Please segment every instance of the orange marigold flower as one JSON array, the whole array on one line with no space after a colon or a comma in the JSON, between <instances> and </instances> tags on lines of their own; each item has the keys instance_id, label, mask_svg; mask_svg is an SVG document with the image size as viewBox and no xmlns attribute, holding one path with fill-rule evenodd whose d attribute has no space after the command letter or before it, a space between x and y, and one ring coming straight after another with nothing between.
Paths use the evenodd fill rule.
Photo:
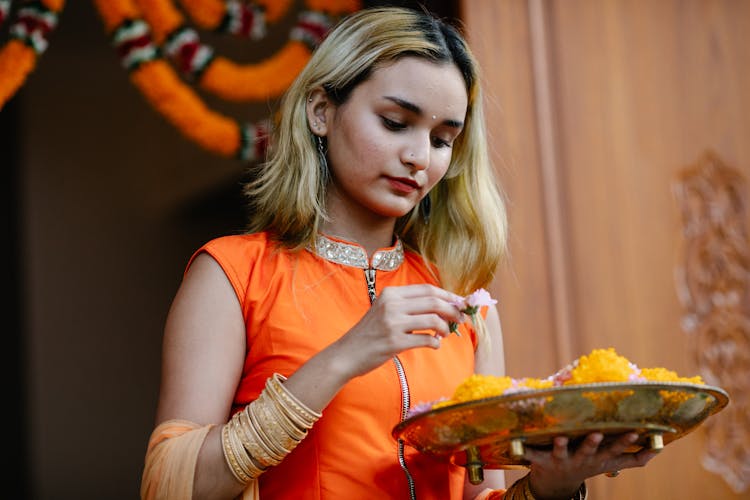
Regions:
<instances>
[{"instance_id":1,"label":"orange marigold flower","mask_svg":"<svg viewBox=\"0 0 750 500\"><path fill-rule=\"evenodd\" d=\"M502 395L504 391L508 389L512 386L513 382L511 378L506 376L501 377L496 376L473 374L458 386L454 393L452 400L454 403L486 398Z\"/></svg>"},{"instance_id":2,"label":"orange marigold flower","mask_svg":"<svg viewBox=\"0 0 750 500\"><path fill-rule=\"evenodd\" d=\"M606 349L595 349L588 355L581 356L578 360L577 365L572 368L570 375L570 379L564 382L565 385L604 382L622 382L629 381L638 369L626 358L617 354L612 347Z\"/></svg>"},{"instance_id":3,"label":"orange marigold flower","mask_svg":"<svg viewBox=\"0 0 750 500\"><path fill-rule=\"evenodd\" d=\"M641 370L641 376L647 380L653 381L676 382L683 382L699 384L705 384L701 376L687 377L681 377L675 372L662 367L656 367L654 368L645 368Z\"/></svg>"},{"instance_id":4,"label":"orange marigold flower","mask_svg":"<svg viewBox=\"0 0 750 500\"><path fill-rule=\"evenodd\" d=\"M0 89L0 108L1 110L6 101L15 94L35 67L36 63L36 54L33 49L22 42L17 40L10 40L0 52Z\"/></svg>"},{"instance_id":5,"label":"orange marigold flower","mask_svg":"<svg viewBox=\"0 0 750 500\"><path fill-rule=\"evenodd\" d=\"M524 378L517 381L515 385L517 389L545 389L550 388L554 386L553 380L549 379L528 378Z\"/></svg>"}]
</instances>

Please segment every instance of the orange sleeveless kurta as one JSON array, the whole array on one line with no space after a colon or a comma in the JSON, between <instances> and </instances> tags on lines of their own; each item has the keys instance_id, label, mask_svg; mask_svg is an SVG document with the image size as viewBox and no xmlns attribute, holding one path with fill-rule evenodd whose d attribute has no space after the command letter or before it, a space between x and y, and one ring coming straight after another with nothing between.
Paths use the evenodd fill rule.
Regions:
<instances>
[{"instance_id":1,"label":"orange sleeveless kurta","mask_svg":"<svg viewBox=\"0 0 750 500\"><path fill-rule=\"evenodd\" d=\"M312 356L339 338L361 319L370 306L364 269L329 261L310 251L291 252L277 247L265 233L217 238L195 252L207 252L221 265L235 290L245 318L248 349L240 383L234 401L234 409L238 410L259 396L267 378L275 372L288 376ZM409 485L399 463L398 444L390 433L402 416L402 391L394 361L389 361L378 368L347 383L323 411L323 415L303 442L279 464L260 477L260 496L266 500L289 499L409 499ZM411 406L451 395L459 383L474 372L474 331L462 328L462 335L444 338L440 349L418 348L399 354L408 385ZM446 500L462 498L464 468L437 461L406 446L405 461L414 480L417 498ZM377 294L385 287L421 283L437 284L419 255L406 250L402 263L391 271L377 270L375 282ZM330 239L335 244L353 245Z\"/></svg>"}]
</instances>

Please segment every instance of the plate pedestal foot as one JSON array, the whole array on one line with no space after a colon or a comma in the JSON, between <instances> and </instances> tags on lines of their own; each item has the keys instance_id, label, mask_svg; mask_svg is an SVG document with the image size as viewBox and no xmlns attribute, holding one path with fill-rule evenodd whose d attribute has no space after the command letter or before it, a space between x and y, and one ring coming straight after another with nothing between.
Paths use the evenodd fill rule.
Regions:
<instances>
[{"instance_id":1,"label":"plate pedestal foot","mask_svg":"<svg viewBox=\"0 0 750 500\"><path fill-rule=\"evenodd\" d=\"M663 437L661 433L655 433L650 435L650 446L651 450L660 452L664 447Z\"/></svg>"},{"instance_id":2,"label":"plate pedestal foot","mask_svg":"<svg viewBox=\"0 0 750 500\"><path fill-rule=\"evenodd\" d=\"M524 455L524 446L522 438L515 438L510 441L510 455L513 459L518 460L522 459Z\"/></svg>"},{"instance_id":3,"label":"plate pedestal foot","mask_svg":"<svg viewBox=\"0 0 750 500\"><path fill-rule=\"evenodd\" d=\"M466 449L466 466L470 483L475 485L482 483L484 479L483 474L483 464L477 448L478 447L472 446Z\"/></svg>"}]
</instances>

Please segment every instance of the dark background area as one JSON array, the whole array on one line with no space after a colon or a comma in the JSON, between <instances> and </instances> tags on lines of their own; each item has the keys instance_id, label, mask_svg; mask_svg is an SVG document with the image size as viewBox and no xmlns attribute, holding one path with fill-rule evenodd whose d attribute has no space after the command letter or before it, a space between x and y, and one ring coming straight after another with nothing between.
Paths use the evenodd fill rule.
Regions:
<instances>
[{"instance_id":1,"label":"dark background area","mask_svg":"<svg viewBox=\"0 0 750 500\"><path fill-rule=\"evenodd\" d=\"M0 163L4 175L2 228L5 269L3 283L3 379L6 385L5 434L2 464L7 499L137 499L147 439L153 427L160 369L161 327L190 253L211 237L240 231L244 224L240 187L245 167L240 161L216 157L185 138L147 103L122 69L94 5L87 1L69 1L63 10L49 46L19 92L0 111ZM246 62L266 58L282 45L295 18L291 14L261 42L236 41L205 33L205 38L221 53ZM204 95L208 105L246 122L265 117L276 102L228 105ZM443 17L456 18L459 6L453 1L397 2L368 2L364 5L422 6ZM14 2L9 18L0 29L0 44L8 41L7 30L21 2Z\"/></svg>"}]
</instances>

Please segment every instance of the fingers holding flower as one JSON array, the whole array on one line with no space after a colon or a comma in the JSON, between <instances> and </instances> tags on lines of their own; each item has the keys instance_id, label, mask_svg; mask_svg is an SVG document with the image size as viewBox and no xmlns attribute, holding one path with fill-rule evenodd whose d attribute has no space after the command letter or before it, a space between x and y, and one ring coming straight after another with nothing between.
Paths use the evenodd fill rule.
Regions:
<instances>
[{"instance_id":1,"label":"fingers holding flower","mask_svg":"<svg viewBox=\"0 0 750 500\"><path fill-rule=\"evenodd\" d=\"M473 324L477 325L477 315L481 307L490 306L497 304L497 300L493 299L487 290L481 288L476 290L472 293L464 297L457 296L450 302L455 306L463 313L471 318ZM450 332L459 335L458 328L458 322L450 323Z\"/></svg>"},{"instance_id":2,"label":"fingers holding flower","mask_svg":"<svg viewBox=\"0 0 750 500\"><path fill-rule=\"evenodd\" d=\"M462 317L461 313L451 302L455 296L449 292L431 285L410 285L384 288L380 295L365 315L342 337L331 346L341 360L345 360L344 371L352 376L364 374L405 350L421 347L439 348L441 338L450 334L449 323L460 321Z\"/></svg>"}]
</instances>

